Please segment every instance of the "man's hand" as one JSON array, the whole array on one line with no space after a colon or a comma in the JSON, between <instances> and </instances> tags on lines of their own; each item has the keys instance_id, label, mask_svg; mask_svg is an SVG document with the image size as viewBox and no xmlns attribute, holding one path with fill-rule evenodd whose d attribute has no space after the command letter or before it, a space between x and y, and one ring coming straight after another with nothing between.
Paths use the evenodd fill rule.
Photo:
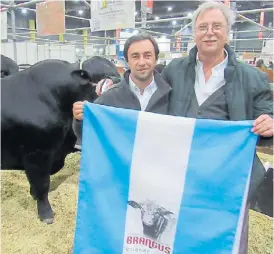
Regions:
<instances>
[{"instance_id":1,"label":"man's hand","mask_svg":"<svg viewBox=\"0 0 274 254\"><path fill-rule=\"evenodd\" d=\"M264 137L272 137L273 135L273 126L274 120L268 115L265 114L260 116L254 121L252 130L250 131L254 132L254 133Z\"/></svg>"},{"instance_id":2,"label":"man's hand","mask_svg":"<svg viewBox=\"0 0 274 254\"><path fill-rule=\"evenodd\" d=\"M110 79L103 79L99 81L96 87L96 92L98 96L99 96L105 91L113 85L113 81ZM105 82L105 86L104 84Z\"/></svg>"},{"instance_id":3,"label":"man's hand","mask_svg":"<svg viewBox=\"0 0 274 254\"><path fill-rule=\"evenodd\" d=\"M85 101L78 101L74 103L73 106L73 115L75 119L82 121L83 119L84 102Z\"/></svg>"}]
</instances>

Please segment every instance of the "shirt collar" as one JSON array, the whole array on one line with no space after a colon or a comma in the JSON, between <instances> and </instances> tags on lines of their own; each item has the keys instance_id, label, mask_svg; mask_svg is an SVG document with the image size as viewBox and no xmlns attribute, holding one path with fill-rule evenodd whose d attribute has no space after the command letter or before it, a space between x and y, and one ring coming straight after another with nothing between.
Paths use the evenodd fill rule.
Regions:
<instances>
[{"instance_id":1,"label":"shirt collar","mask_svg":"<svg viewBox=\"0 0 274 254\"><path fill-rule=\"evenodd\" d=\"M217 69L224 68L227 66L228 62L228 53L226 49L224 49L224 51L226 55L225 59L220 63L212 68L213 71ZM203 65L203 63L199 60L198 53L198 51L196 55L196 60L197 66L202 67Z\"/></svg>"},{"instance_id":2,"label":"shirt collar","mask_svg":"<svg viewBox=\"0 0 274 254\"><path fill-rule=\"evenodd\" d=\"M140 90L139 87L135 84L131 78L131 75L129 75L129 84L130 90L134 92L139 92L140 94ZM151 82L144 90L152 90L156 88L157 90L157 86L154 79L154 75L153 78Z\"/></svg>"}]
</instances>

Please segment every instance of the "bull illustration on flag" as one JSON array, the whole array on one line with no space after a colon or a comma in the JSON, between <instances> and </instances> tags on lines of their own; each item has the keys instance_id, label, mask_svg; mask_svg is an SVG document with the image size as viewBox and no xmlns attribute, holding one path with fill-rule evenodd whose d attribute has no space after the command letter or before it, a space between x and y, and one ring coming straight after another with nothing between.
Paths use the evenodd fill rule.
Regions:
<instances>
[{"instance_id":1,"label":"bull illustration on flag","mask_svg":"<svg viewBox=\"0 0 274 254\"><path fill-rule=\"evenodd\" d=\"M166 230L168 224L172 223L173 218L170 216L174 214L173 213L160 206L151 201L147 201L143 203L139 203L134 201L128 201L129 206L130 205L134 208L136 208L140 209L141 213L141 217L143 228L143 233L145 234L143 235L155 240L159 240L160 235Z\"/></svg>"},{"instance_id":2,"label":"bull illustration on flag","mask_svg":"<svg viewBox=\"0 0 274 254\"><path fill-rule=\"evenodd\" d=\"M78 254L129 254L134 253L165 254L202 254L239 253L249 182L257 138L251 131L252 121L222 121L177 117L117 108L85 103L84 112L82 153L79 180L79 189L74 246L73 253Z\"/></svg>"}]
</instances>

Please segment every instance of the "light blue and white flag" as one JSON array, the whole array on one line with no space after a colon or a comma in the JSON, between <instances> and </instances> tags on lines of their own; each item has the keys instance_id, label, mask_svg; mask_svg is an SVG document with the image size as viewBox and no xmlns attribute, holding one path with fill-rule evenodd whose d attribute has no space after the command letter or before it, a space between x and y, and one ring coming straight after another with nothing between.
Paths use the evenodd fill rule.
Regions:
<instances>
[{"instance_id":1,"label":"light blue and white flag","mask_svg":"<svg viewBox=\"0 0 274 254\"><path fill-rule=\"evenodd\" d=\"M74 244L74 254L127 254L131 253L168 254L211 254L238 253L249 182L257 138L251 131L252 121L228 121L202 120L149 113L85 103L84 108L83 139L76 226Z\"/></svg>"}]
</instances>

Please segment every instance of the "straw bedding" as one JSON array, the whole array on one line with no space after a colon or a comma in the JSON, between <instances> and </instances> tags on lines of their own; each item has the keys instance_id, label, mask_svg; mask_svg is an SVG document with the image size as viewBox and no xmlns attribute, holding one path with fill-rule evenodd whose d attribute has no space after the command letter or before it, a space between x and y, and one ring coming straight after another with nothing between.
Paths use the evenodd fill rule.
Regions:
<instances>
[{"instance_id":1,"label":"straw bedding","mask_svg":"<svg viewBox=\"0 0 274 254\"><path fill-rule=\"evenodd\" d=\"M51 190L49 194L49 199L55 212L55 222L51 225L46 225L40 222L37 217L36 207L36 203L29 194L29 184L23 171L1 171L1 184L2 188L1 199L1 221L2 225L1 232L2 236L1 253L6 254L64 254L71 253L74 234L76 207L78 188L78 177L80 153L74 153L67 156L65 166L62 170L51 178ZM272 253L272 218L266 216L250 210L249 254L268 254ZM271 155L259 154L263 161L269 161L273 164L273 159Z\"/></svg>"}]
</instances>

